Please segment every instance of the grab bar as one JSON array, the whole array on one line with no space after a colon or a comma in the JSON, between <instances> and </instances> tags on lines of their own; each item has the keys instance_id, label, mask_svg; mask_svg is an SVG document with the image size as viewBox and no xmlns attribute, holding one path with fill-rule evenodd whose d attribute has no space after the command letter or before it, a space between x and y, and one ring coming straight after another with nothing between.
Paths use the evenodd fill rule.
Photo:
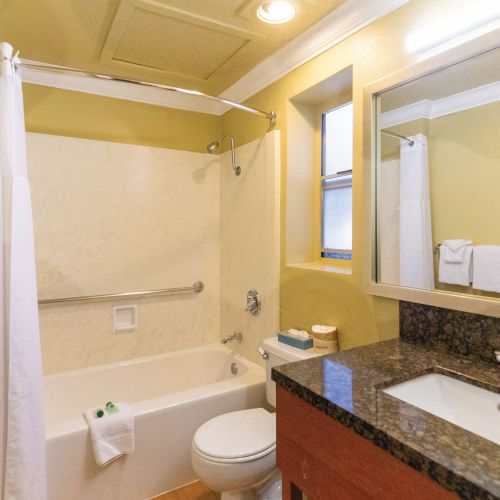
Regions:
<instances>
[{"instance_id":1,"label":"grab bar","mask_svg":"<svg viewBox=\"0 0 500 500\"><path fill-rule=\"evenodd\" d=\"M137 298L152 297L173 294L194 292L192 293L200 293L204 288L204 283L201 281L195 281L192 286L152 290L133 292L118 293L87 296L81 296L39 300L37 304L42 305L72 302L95 301L113 299L124 299Z\"/></svg>"}]
</instances>

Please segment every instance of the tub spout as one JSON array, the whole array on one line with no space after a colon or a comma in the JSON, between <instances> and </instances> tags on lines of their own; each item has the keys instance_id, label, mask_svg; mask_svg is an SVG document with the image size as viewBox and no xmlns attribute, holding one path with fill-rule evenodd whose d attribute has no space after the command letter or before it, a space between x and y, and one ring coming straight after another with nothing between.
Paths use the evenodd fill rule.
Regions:
<instances>
[{"instance_id":1,"label":"tub spout","mask_svg":"<svg viewBox=\"0 0 500 500\"><path fill-rule=\"evenodd\" d=\"M236 332L236 331L232 334L223 338L222 341L223 344L226 344L233 341L241 342L242 340L242 335L240 332Z\"/></svg>"}]
</instances>

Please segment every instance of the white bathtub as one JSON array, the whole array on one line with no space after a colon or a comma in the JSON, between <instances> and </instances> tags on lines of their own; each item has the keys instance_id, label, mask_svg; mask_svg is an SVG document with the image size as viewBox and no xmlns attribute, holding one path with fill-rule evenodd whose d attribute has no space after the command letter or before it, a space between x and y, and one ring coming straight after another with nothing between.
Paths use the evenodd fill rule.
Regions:
<instances>
[{"instance_id":1,"label":"white bathtub","mask_svg":"<svg viewBox=\"0 0 500 500\"><path fill-rule=\"evenodd\" d=\"M235 356L228 348L218 344L206 346L128 361L45 376L45 419L47 446L49 500L141 500L181 486L196 479L190 463L190 444L195 431L202 423L219 414L246 408L258 407L265 404L265 369L239 356ZM136 451L134 455L123 457L103 468L98 468L94 461L87 427L81 412L86 408L103 406L108 401L128 401L135 411ZM238 364L238 375L232 375L230 368L232 361Z\"/></svg>"}]
</instances>

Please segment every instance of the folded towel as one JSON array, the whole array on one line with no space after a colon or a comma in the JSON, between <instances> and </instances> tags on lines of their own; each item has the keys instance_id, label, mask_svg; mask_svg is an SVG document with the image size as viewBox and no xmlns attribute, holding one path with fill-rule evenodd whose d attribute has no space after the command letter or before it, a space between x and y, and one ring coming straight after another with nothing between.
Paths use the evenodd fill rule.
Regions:
<instances>
[{"instance_id":1,"label":"folded towel","mask_svg":"<svg viewBox=\"0 0 500 500\"><path fill-rule=\"evenodd\" d=\"M474 250L473 268L473 288L480 290L500 293L500 246L484 246L476 246Z\"/></svg>"},{"instance_id":2,"label":"folded towel","mask_svg":"<svg viewBox=\"0 0 500 500\"><path fill-rule=\"evenodd\" d=\"M442 283L453 284L465 286L469 286L472 280L472 261L473 247L468 245L463 247L464 249L464 253L463 262L447 262L445 256L445 251L443 251L443 246L440 247L439 272L439 281Z\"/></svg>"},{"instance_id":3,"label":"folded towel","mask_svg":"<svg viewBox=\"0 0 500 500\"><path fill-rule=\"evenodd\" d=\"M122 402L114 404L118 411L111 413L105 410L103 416L99 418L95 415L98 409L88 409L83 412L89 426L95 459L98 466L103 466L108 464L122 455L131 454L135 451L134 415L130 407L127 403Z\"/></svg>"},{"instance_id":4,"label":"folded towel","mask_svg":"<svg viewBox=\"0 0 500 500\"><path fill-rule=\"evenodd\" d=\"M444 255L445 262L450 263L463 263L465 258L465 252L467 246L472 244L472 240L458 239L456 240L443 240L441 247L441 251Z\"/></svg>"}]
</instances>

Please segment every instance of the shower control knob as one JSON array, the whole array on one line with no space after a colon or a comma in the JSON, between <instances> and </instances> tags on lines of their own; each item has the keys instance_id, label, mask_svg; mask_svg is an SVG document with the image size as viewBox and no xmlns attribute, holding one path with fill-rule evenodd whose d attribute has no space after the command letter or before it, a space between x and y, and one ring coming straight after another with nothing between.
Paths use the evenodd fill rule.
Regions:
<instances>
[{"instance_id":1,"label":"shower control knob","mask_svg":"<svg viewBox=\"0 0 500 500\"><path fill-rule=\"evenodd\" d=\"M253 315L258 315L261 309L261 301L259 293L254 289L252 289L248 291L246 299L247 301L247 308L244 310L249 312Z\"/></svg>"}]
</instances>

